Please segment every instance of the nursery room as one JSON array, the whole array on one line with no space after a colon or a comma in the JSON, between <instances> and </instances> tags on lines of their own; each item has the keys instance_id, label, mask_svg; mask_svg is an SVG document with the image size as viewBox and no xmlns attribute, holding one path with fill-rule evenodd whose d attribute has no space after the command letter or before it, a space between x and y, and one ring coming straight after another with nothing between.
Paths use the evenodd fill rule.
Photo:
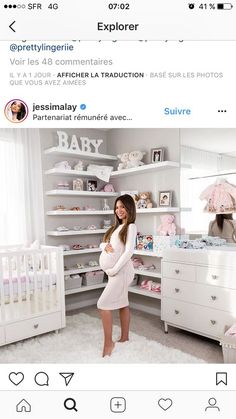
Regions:
<instances>
[{"instance_id":1,"label":"nursery room","mask_svg":"<svg viewBox=\"0 0 236 419\"><path fill-rule=\"evenodd\" d=\"M0 129L1 214L0 219L0 362L102 363L211 363L234 362L235 333L236 265L235 259L236 225L234 214L236 207L236 154L235 143L236 129L63 129ZM118 259L107 269L103 264L104 257L117 257L114 236L122 224L135 227L130 241L129 229ZM104 332L106 340L107 323L112 330L112 348L103 346ZM114 273L113 265L118 266L128 253L129 258L120 270ZM113 303L120 292L126 301L120 305ZM131 216L129 204L134 209ZM120 223L113 228L115 220Z\"/></svg>"}]
</instances>

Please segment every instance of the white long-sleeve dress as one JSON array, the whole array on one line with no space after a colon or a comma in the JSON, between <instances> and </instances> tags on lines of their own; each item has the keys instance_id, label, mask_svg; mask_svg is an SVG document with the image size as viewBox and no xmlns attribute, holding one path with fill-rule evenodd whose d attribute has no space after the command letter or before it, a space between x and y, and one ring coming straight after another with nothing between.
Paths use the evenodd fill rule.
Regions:
<instances>
[{"instance_id":1,"label":"white long-sleeve dress","mask_svg":"<svg viewBox=\"0 0 236 419\"><path fill-rule=\"evenodd\" d=\"M100 256L99 263L101 267L108 275L108 282L106 287L99 299L97 305L98 309L109 310L113 310L128 306L129 305L128 296L128 288L134 277L134 270L131 258L134 251L137 232L136 224L129 224L128 228L126 244L123 244L119 237L119 233L123 226L122 224L111 234L110 243L115 251L108 253L104 250L107 244L108 243L101 243L102 252Z\"/></svg>"}]
</instances>

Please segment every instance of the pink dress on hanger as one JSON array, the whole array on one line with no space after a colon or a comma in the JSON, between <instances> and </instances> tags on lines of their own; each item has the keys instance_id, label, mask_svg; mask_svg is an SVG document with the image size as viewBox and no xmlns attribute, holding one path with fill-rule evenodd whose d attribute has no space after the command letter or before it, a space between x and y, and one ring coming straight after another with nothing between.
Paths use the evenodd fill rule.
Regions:
<instances>
[{"instance_id":1,"label":"pink dress on hanger","mask_svg":"<svg viewBox=\"0 0 236 419\"><path fill-rule=\"evenodd\" d=\"M208 187L201 193L200 198L202 200L207 200L206 207L203 209L208 212L224 213L225 212L234 212L236 209L236 187L228 182L224 179L220 179L220 181L218 181Z\"/></svg>"}]
</instances>

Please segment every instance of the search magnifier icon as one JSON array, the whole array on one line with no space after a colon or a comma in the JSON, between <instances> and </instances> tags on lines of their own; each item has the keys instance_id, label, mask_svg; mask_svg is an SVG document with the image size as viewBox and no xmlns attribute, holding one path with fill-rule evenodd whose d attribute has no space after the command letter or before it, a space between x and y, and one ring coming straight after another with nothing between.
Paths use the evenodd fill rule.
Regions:
<instances>
[{"instance_id":1,"label":"search magnifier icon","mask_svg":"<svg viewBox=\"0 0 236 419\"><path fill-rule=\"evenodd\" d=\"M76 412L78 411L76 407L76 403L75 399L71 398L68 398L64 400L64 405L65 409L70 410L75 410Z\"/></svg>"}]
</instances>

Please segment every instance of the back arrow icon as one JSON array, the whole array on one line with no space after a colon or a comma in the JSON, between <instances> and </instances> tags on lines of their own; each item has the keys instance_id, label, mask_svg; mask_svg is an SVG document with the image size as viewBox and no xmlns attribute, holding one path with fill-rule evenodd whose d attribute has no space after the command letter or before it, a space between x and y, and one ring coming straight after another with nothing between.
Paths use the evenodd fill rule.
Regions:
<instances>
[{"instance_id":1,"label":"back arrow icon","mask_svg":"<svg viewBox=\"0 0 236 419\"><path fill-rule=\"evenodd\" d=\"M9 26L10 29L14 32L16 32L12 26L14 25L16 21L13 21Z\"/></svg>"}]
</instances>

